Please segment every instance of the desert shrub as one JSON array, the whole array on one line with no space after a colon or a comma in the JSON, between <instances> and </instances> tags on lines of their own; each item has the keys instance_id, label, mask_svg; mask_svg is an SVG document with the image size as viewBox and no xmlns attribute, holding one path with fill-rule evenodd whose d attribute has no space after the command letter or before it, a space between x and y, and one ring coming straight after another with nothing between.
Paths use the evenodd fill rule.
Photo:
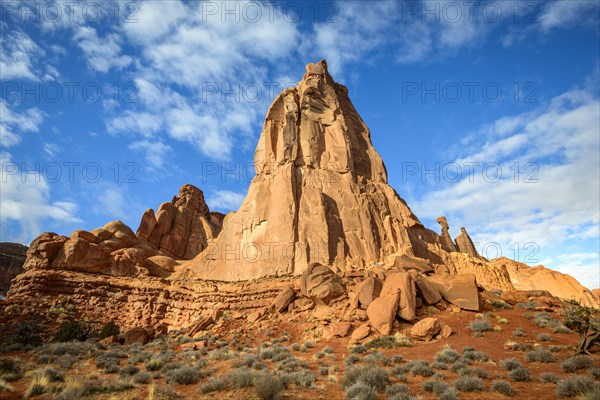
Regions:
<instances>
[{"instance_id":1,"label":"desert shrub","mask_svg":"<svg viewBox=\"0 0 600 400\"><path fill-rule=\"evenodd\" d=\"M517 307L518 306L523 309L528 310L534 310L536 306L537 307L541 305L540 304L535 302L529 301L528 302L522 303L517 303Z\"/></svg>"},{"instance_id":2,"label":"desert shrub","mask_svg":"<svg viewBox=\"0 0 600 400\"><path fill-rule=\"evenodd\" d=\"M434 393L438 395L439 395L445 392L450 386L449 384L440 380L436 379L431 379L424 381L422 384L422 389L427 392Z\"/></svg>"},{"instance_id":3,"label":"desert shrub","mask_svg":"<svg viewBox=\"0 0 600 400\"><path fill-rule=\"evenodd\" d=\"M330 354L334 352L334 351L333 347L329 346L325 346L327 347L324 347L322 351L328 354Z\"/></svg>"},{"instance_id":4,"label":"desert shrub","mask_svg":"<svg viewBox=\"0 0 600 400\"><path fill-rule=\"evenodd\" d=\"M349 355L344 362L346 366L352 365L360 361L360 357L358 355L354 354L349 354Z\"/></svg>"},{"instance_id":5,"label":"desert shrub","mask_svg":"<svg viewBox=\"0 0 600 400\"><path fill-rule=\"evenodd\" d=\"M207 381L199 385L198 389L201 393L205 394L225 390L228 386L228 380L223 377L212 377Z\"/></svg>"},{"instance_id":6,"label":"desert shrub","mask_svg":"<svg viewBox=\"0 0 600 400\"><path fill-rule=\"evenodd\" d=\"M556 383L559 381L560 377L553 373L545 372L540 374L540 381L543 383Z\"/></svg>"},{"instance_id":7,"label":"desert shrub","mask_svg":"<svg viewBox=\"0 0 600 400\"><path fill-rule=\"evenodd\" d=\"M107 374L112 374L120 372L120 368L118 364L110 364L106 366L105 365L104 372Z\"/></svg>"},{"instance_id":8,"label":"desert shrub","mask_svg":"<svg viewBox=\"0 0 600 400\"><path fill-rule=\"evenodd\" d=\"M397 347L396 339L392 336L381 336L370 340L363 345L366 349L389 348L393 348Z\"/></svg>"},{"instance_id":9,"label":"desert shrub","mask_svg":"<svg viewBox=\"0 0 600 400\"><path fill-rule=\"evenodd\" d=\"M514 381L517 382L526 382L531 380L530 373L528 372L530 371L525 368L521 367L517 367L517 368L512 369L509 374L509 378Z\"/></svg>"},{"instance_id":10,"label":"desert shrub","mask_svg":"<svg viewBox=\"0 0 600 400\"><path fill-rule=\"evenodd\" d=\"M139 368L133 365L128 365L124 367L119 371L120 376L121 375L126 376L132 376L136 374L140 371Z\"/></svg>"},{"instance_id":11,"label":"desert shrub","mask_svg":"<svg viewBox=\"0 0 600 400\"><path fill-rule=\"evenodd\" d=\"M464 376L457 379L454 384L456 388L460 391L467 392L480 391L484 390L484 385L482 379L478 377L468 376Z\"/></svg>"},{"instance_id":12,"label":"desert shrub","mask_svg":"<svg viewBox=\"0 0 600 400\"><path fill-rule=\"evenodd\" d=\"M459 373L460 376L475 376L483 379L487 379L488 378L488 374L486 370L480 367L467 367L460 370Z\"/></svg>"},{"instance_id":13,"label":"desert shrub","mask_svg":"<svg viewBox=\"0 0 600 400\"><path fill-rule=\"evenodd\" d=\"M20 350L24 346L38 346L42 343L42 339L40 336L42 330L39 317L32 317L20 322L14 326L14 333L8 337L8 341L16 345L23 345L21 346L17 346L16 350Z\"/></svg>"},{"instance_id":14,"label":"desert shrub","mask_svg":"<svg viewBox=\"0 0 600 400\"><path fill-rule=\"evenodd\" d=\"M591 376L595 379L600 380L600 367L592 367L590 370Z\"/></svg>"},{"instance_id":15,"label":"desert shrub","mask_svg":"<svg viewBox=\"0 0 600 400\"><path fill-rule=\"evenodd\" d=\"M563 361L560 365L561 369L565 372L575 372L582 369L587 369L593 366L594 364L593 360L587 356L573 356Z\"/></svg>"},{"instance_id":16,"label":"desert shrub","mask_svg":"<svg viewBox=\"0 0 600 400\"><path fill-rule=\"evenodd\" d=\"M580 305L577 301L567 301L563 310L563 322L566 327L580 334L577 350L580 353L589 353L589 349L593 346L600 343L600 317L594 315L595 311L593 308Z\"/></svg>"},{"instance_id":17,"label":"desert shrub","mask_svg":"<svg viewBox=\"0 0 600 400\"><path fill-rule=\"evenodd\" d=\"M505 347L512 350L519 351L528 351L532 349L534 347L531 345L526 343L522 343L514 342L509 340L505 343Z\"/></svg>"},{"instance_id":18,"label":"desert shrub","mask_svg":"<svg viewBox=\"0 0 600 400\"><path fill-rule=\"evenodd\" d=\"M447 370L449 369L449 365L448 364L444 362L435 361L430 364L431 368L443 370Z\"/></svg>"},{"instance_id":19,"label":"desert shrub","mask_svg":"<svg viewBox=\"0 0 600 400\"><path fill-rule=\"evenodd\" d=\"M91 324L86 321L65 321L59 325L58 329L53 338L54 343L55 342L84 341L88 339L92 333Z\"/></svg>"},{"instance_id":20,"label":"desert shrub","mask_svg":"<svg viewBox=\"0 0 600 400\"><path fill-rule=\"evenodd\" d=\"M542 312L538 312L534 313L533 323L540 327L545 328L555 328L561 325L559 321L554 319L550 313L543 311Z\"/></svg>"},{"instance_id":21,"label":"desert shrub","mask_svg":"<svg viewBox=\"0 0 600 400\"><path fill-rule=\"evenodd\" d=\"M412 374L416 376L419 375L425 377L429 377L433 375L434 371L426 360L411 360L405 365L409 369Z\"/></svg>"},{"instance_id":22,"label":"desert shrub","mask_svg":"<svg viewBox=\"0 0 600 400\"><path fill-rule=\"evenodd\" d=\"M82 359L89 358L93 356L97 348L92 343L86 342L68 342L64 343L48 343L41 346L34 351L39 357L46 356L59 356L70 355Z\"/></svg>"},{"instance_id":23,"label":"desert shrub","mask_svg":"<svg viewBox=\"0 0 600 400\"><path fill-rule=\"evenodd\" d=\"M255 384L255 390L258 397L262 400L274 400L279 399L284 388L284 384L282 380L278 377L267 374L261 374L256 377Z\"/></svg>"},{"instance_id":24,"label":"desert shrub","mask_svg":"<svg viewBox=\"0 0 600 400\"><path fill-rule=\"evenodd\" d=\"M455 387L449 387L442 393L438 395L438 400L458 400L458 393Z\"/></svg>"},{"instance_id":25,"label":"desert shrub","mask_svg":"<svg viewBox=\"0 0 600 400\"><path fill-rule=\"evenodd\" d=\"M487 318L481 318L483 319L476 320L469 323L468 327L471 331L476 332L482 333L487 331L491 331L493 329Z\"/></svg>"},{"instance_id":26,"label":"desert shrub","mask_svg":"<svg viewBox=\"0 0 600 400\"><path fill-rule=\"evenodd\" d=\"M552 339L551 335L550 335L546 333L542 333L537 336L537 339L540 341L551 341Z\"/></svg>"},{"instance_id":27,"label":"desert shrub","mask_svg":"<svg viewBox=\"0 0 600 400\"><path fill-rule=\"evenodd\" d=\"M311 387L316 379L316 377L310 370L304 369L299 370L291 372L278 372L278 376L281 378L284 383L289 384L294 384L300 387Z\"/></svg>"},{"instance_id":28,"label":"desert shrub","mask_svg":"<svg viewBox=\"0 0 600 400\"><path fill-rule=\"evenodd\" d=\"M112 336L118 336L120 333L120 328L114 321L110 321L103 326L99 334L99 339L103 339Z\"/></svg>"},{"instance_id":29,"label":"desert shrub","mask_svg":"<svg viewBox=\"0 0 600 400\"><path fill-rule=\"evenodd\" d=\"M141 371L142 372L138 372L133 378L133 381L138 384L147 384L151 382L152 380L152 376L151 374L147 372Z\"/></svg>"},{"instance_id":30,"label":"desert shrub","mask_svg":"<svg viewBox=\"0 0 600 400\"><path fill-rule=\"evenodd\" d=\"M52 368L46 368L43 372L44 375L49 382L64 382L65 379L63 374L59 372Z\"/></svg>"},{"instance_id":31,"label":"desert shrub","mask_svg":"<svg viewBox=\"0 0 600 400\"><path fill-rule=\"evenodd\" d=\"M524 313L526 314L523 314L523 317L528 320L531 320L533 317L533 315L528 313Z\"/></svg>"},{"instance_id":32,"label":"desert shrub","mask_svg":"<svg viewBox=\"0 0 600 400\"><path fill-rule=\"evenodd\" d=\"M468 365L464 360L460 359L455 362L450 366L450 370L453 372L458 373L463 369L468 367Z\"/></svg>"},{"instance_id":33,"label":"desert shrub","mask_svg":"<svg viewBox=\"0 0 600 400\"><path fill-rule=\"evenodd\" d=\"M192 384L198 381L200 374L198 369L190 367L184 366L169 371L165 373L165 379L168 384L180 384L187 385Z\"/></svg>"},{"instance_id":34,"label":"desert shrub","mask_svg":"<svg viewBox=\"0 0 600 400\"><path fill-rule=\"evenodd\" d=\"M165 359L161 357L153 357L145 363L145 367L147 371L156 371L161 370L166 363Z\"/></svg>"},{"instance_id":35,"label":"desert shrub","mask_svg":"<svg viewBox=\"0 0 600 400\"><path fill-rule=\"evenodd\" d=\"M506 370L508 371L512 371L513 369L518 368L522 365L521 364L516 358L507 358L503 360L500 360L500 366Z\"/></svg>"},{"instance_id":36,"label":"desert shrub","mask_svg":"<svg viewBox=\"0 0 600 400\"><path fill-rule=\"evenodd\" d=\"M477 351L474 349L468 349L467 351L463 350L463 353L462 360L469 363L475 361L480 362L484 362L489 360L490 358L486 353Z\"/></svg>"},{"instance_id":37,"label":"desert shrub","mask_svg":"<svg viewBox=\"0 0 600 400\"><path fill-rule=\"evenodd\" d=\"M377 351L374 352L364 357L363 362L368 363L374 364L378 364L378 363L382 365L388 366L391 364L392 360L388 358L383 354Z\"/></svg>"},{"instance_id":38,"label":"desert shrub","mask_svg":"<svg viewBox=\"0 0 600 400\"><path fill-rule=\"evenodd\" d=\"M344 378L344 387L348 387L358 382L361 382L372 387L378 391L384 390L388 384L388 373L386 370L376 366L370 365L365 366L352 366L346 370Z\"/></svg>"},{"instance_id":39,"label":"desert shrub","mask_svg":"<svg viewBox=\"0 0 600 400\"><path fill-rule=\"evenodd\" d=\"M408 385L404 384L392 384L387 387L385 391L385 392L389 399L389 397L400 394L407 394L409 393L409 389Z\"/></svg>"},{"instance_id":40,"label":"desert shrub","mask_svg":"<svg viewBox=\"0 0 600 400\"><path fill-rule=\"evenodd\" d=\"M510 383L506 381L498 380L494 380L491 387L492 391L498 392L503 394L506 396L511 396L515 393Z\"/></svg>"},{"instance_id":41,"label":"desert shrub","mask_svg":"<svg viewBox=\"0 0 600 400\"><path fill-rule=\"evenodd\" d=\"M301 346L297 343L293 343L291 346L292 350L296 351L300 351Z\"/></svg>"},{"instance_id":42,"label":"desert shrub","mask_svg":"<svg viewBox=\"0 0 600 400\"><path fill-rule=\"evenodd\" d=\"M556 387L556 393L557 397L561 398L570 397L574 397L585 393L594 390L594 388L598 389L598 383L588 376L575 375L573 376L559 380Z\"/></svg>"},{"instance_id":43,"label":"desert shrub","mask_svg":"<svg viewBox=\"0 0 600 400\"><path fill-rule=\"evenodd\" d=\"M508 310L512 309L512 305L511 307L509 304L502 300L494 300L491 304L492 307L499 308L508 309Z\"/></svg>"},{"instance_id":44,"label":"desert shrub","mask_svg":"<svg viewBox=\"0 0 600 400\"><path fill-rule=\"evenodd\" d=\"M526 362L532 362L551 363L556 362L556 358L554 356L551 351L543 348L539 348L539 349L526 352L525 357Z\"/></svg>"},{"instance_id":45,"label":"desert shrub","mask_svg":"<svg viewBox=\"0 0 600 400\"><path fill-rule=\"evenodd\" d=\"M573 331L565 326L561 324L561 325L555 327L553 331L553 333L560 334L568 334L573 333Z\"/></svg>"},{"instance_id":46,"label":"desert shrub","mask_svg":"<svg viewBox=\"0 0 600 400\"><path fill-rule=\"evenodd\" d=\"M461 355L450 347L445 346L444 348L437 353L436 354L434 358L435 361L443 363L452 363L459 359Z\"/></svg>"},{"instance_id":47,"label":"desert shrub","mask_svg":"<svg viewBox=\"0 0 600 400\"><path fill-rule=\"evenodd\" d=\"M308 340L306 342L305 340L304 346L307 348L312 348L314 347L314 343L312 341Z\"/></svg>"},{"instance_id":48,"label":"desert shrub","mask_svg":"<svg viewBox=\"0 0 600 400\"><path fill-rule=\"evenodd\" d=\"M318 370L319 374L325 376L329 375L329 368L326 366L322 366L318 368Z\"/></svg>"},{"instance_id":49,"label":"desert shrub","mask_svg":"<svg viewBox=\"0 0 600 400\"><path fill-rule=\"evenodd\" d=\"M526 336L524 329L520 328L515 328L517 329L513 330L513 336L521 337Z\"/></svg>"},{"instance_id":50,"label":"desert shrub","mask_svg":"<svg viewBox=\"0 0 600 400\"><path fill-rule=\"evenodd\" d=\"M377 396L376 390L372 387L360 381L355 383L351 386L346 389L345 399L350 400L375 400Z\"/></svg>"},{"instance_id":51,"label":"desert shrub","mask_svg":"<svg viewBox=\"0 0 600 400\"><path fill-rule=\"evenodd\" d=\"M349 348L349 352L352 354L361 354L366 352L367 350L365 346L361 345L354 345Z\"/></svg>"},{"instance_id":52,"label":"desert shrub","mask_svg":"<svg viewBox=\"0 0 600 400\"><path fill-rule=\"evenodd\" d=\"M232 387L237 389L252 386L255 378L256 374L252 369L245 367L235 369L229 372L227 378Z\"/></svg>"}]
</instances>

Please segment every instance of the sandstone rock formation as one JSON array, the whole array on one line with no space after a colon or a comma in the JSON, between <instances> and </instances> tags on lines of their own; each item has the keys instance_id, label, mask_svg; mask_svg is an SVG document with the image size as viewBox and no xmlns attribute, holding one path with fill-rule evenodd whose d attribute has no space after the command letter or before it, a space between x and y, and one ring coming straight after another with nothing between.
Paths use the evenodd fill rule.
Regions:
<instances>
[{"instance_id":1,"label":"sandstone rock formation","mask_svg":"<svg viewBox=\"0 0 600 400\"><path fill-rule=\"evenodd\" d=\"M467 232L465 228L461 226L461 233L455 240L456 246L459 252L464 253L473 257L477 257L479 256L476 250L475 246Z\"/></svg>"},{"instance_id":2,"label":"sandstone rock formation","mask_svg":"<svg viewBox=\"0 0 600 400\"><path fill-rule=\"evenodd\" d=\"M572 276L553 270L541 266L531 267L526 264L514 261L505 257L490 260L491 265L499 265L507 269L511 282L517 290L525 291L532 290L546 290L553 295L563 299L573 299L578 301L585 305L598 307L600 303L595 295L588 289L584 287L576 280Z\"/></svg>"},{"instance_id":3,"label":"sandstone rock formation","mask_svg":"<svg viewBox=\"0 0 600 400\"><path fill-rule=\"evenodd\" d=\"M0 245L0 296L4 296L10 287L12 279L24 271L23 267L26 257L27 247L17 243L3 242Z\"/></svg>"},{"instance_id":4,"label":"sandstone rock formation","mask_svg":"<svg viewBox=\"0 0 600 400\"><path fill-rule=\"evenodd\" d=\"M481 310L480 290L497 290L514 293L516 288L541 289L547 284L546 272L557 282L547 290L561 297L576 297L590 303L595 297L568 276L501 260L489 261L478 255L466 229L452 242L445 217L440 217L441 235L426 229L389 184L384 164L370 142L370 132L350 102L346 88L332 81L324 61L308 65L303 80L295 87L281 92L269 109L254 156L257 173L239 210L226 216L209 211L201 190L184 184L171 202L161 204L157 212L146 210L136 234L119 220L89 232L80 230L66 236L45 232L31 243L24 266L25 272L16 277L5 301L0 302L0 322L37 315L52 321L54 309L67 305L79 315L100 321L114 318L125 330L138 327L162 327L160 331L185 328L191 336L221 327L223 314L254 329L261 327L271 319L286 319L288 313L317 322L327 337L346 336L356 325L351 340L362 340L375 331L388 336L402 322L414 322L428 307ZM542 307L555 307L558 301L549 294L537 294ZM441 325L437 336L452 334L451 328Z\"/></svg>"},{"instance_id":5,"label":"sandstone rock formation","mask_svg":"<svg viewBox=\"0 0 600 400\"><path fill-rule=\"evenodd\" d=\"M137 233L138 237L147 241L162 253L175 259L191 259L207 247L208 241L215 238L220 231L224 215L217 212L210 212L204 200L203 191L191 185L183 185L177 194L170 203L162 203L155 216L153 209L146 210L142 217Z\"/></svg>"},{"instance_id":6,"label":"sandstone rock formation","mask_svg":"<svg viewBox=\"0 0 600 400\"><path fill-rule=\"evenodd\" d=\"M334 82L327 70L326 61L307 65L305 76L296 87L285 90L276 98L268 111L254 157L256 176L251 183L246 197L237 213L225 224L215 243L187 265L200 277L211 280L232 281L255 279L264 276L301 275L312 261L330 265L335 269L345 269L348 263L359 267L385 260L387 256L405 254L429 259L430 246L439 246L439 235L426 229L405 203L387 183L387 174L383 162L371 144L370 133L350 101L347 88Z\"/></svg>"},{"instance_id":7,"label":"sandstone rock formation","mask_svg":"<svg viewBox=\"0 0 600 400\"><path fill-rule=\"evenodd\" d=\"M411 329L411 335L414 339L419 340L429 341L441 331L441 325L438 319L439 318L429 317L421 320L414 325Z\"/></svg>"},{"instance_id":8,"label":"sandstone rock formation","mask_svg":"<svg viewBox=\"0 0 600 400\"><path fill-rule=\"evenodd\" d=\"M447 220L445 216L439 216L436 220L440 225L442 229L441 234L441 242L445 250L451 252L459 251L456 246L449 233L449 226Z\"/></svg>"}]
</instances>

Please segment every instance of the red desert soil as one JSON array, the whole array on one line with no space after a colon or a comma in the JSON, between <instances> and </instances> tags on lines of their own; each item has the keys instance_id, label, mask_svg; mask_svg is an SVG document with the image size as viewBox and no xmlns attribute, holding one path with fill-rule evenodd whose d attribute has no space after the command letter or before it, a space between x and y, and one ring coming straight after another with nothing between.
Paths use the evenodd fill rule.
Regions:
<instances>
[{"instance_id":1,"label":"red desert soil","mask_svg":"<svg viewBox=\"0 0 600 400\"><path fill-rule=\"evenodd\" d=\"M476 313L463 311L458 313L442 312L436 315L439 319L453 328L454 334L447 339L429 342L413 342L413 346L378 350L388 357L399 355L406 361L420 359L432 361L436 353L447 344L460 353L465 345L490 355L491 361L472 364L487 370L489 376L485 381L485 392L459 393L460 399L506 399L504 395L490 391L491 382L500 373L504 379L510 382L515 392L514 398L556 399L555 385L539 383L539 375L543 372L551 372L565 377L559 366L560 362L572 355L572 346L577 344L578 334L554 334L550 328L540 328L523 316L529 312L516 307L512 310L496 309L486 306L482 313L491 311L499 318L506 318L509 323L500 325L502 331L487 332L483 337L474 337L467 329L468 323L476 319ZM315 388L303 389L295 387L285 390L283 399L329 400L345 398L341 384L345 368L344 361L349 354L347 337L334 340L315 342L315 346L304 351L290 351L296 358L308 361L312 371L317 377ZM556 363L544 364L535 362L527 363L524 358L525 353L504 348L504 343L510 340L548 348L552 346L568 346L555 354L557 359ZM191 399L258 399L253 389L232 390L217 392L204 395L199 393L196 384L172 386L176 391ZM531 382L513 382L508 379L507 374L498 364L501 359L518 358L524 366L530 370L532 377ZM301 342L302 324L287 322L275 322L270 329L270 337L275 338L287 331L290 340L281 344L289 347L294 342ZM95 399L121 399L148 398L149 385L140 385L134 389L122 393L97 395ZM97 374L107 379L115 379L117 375L104 375L96 368L94 358L79 363L68 375L87 376ZM424 399L436 399L435 395L423 391L421 385L425 378L408 373L408 384L411 394L420 396ZM12 384L15 390L11 393L0 393L0 399L22 399L29 385L26 378ZM250 346L269 341L262 331L249 329L240 342ZM319 362L323 360L330 366L337 366L340 370L335 374L337 382L332 382L318 373ZM231 369L231 360L210 362L217 369L213 376L226 375ZM333 347L336 359L328 357L315 361L314 355L326 346ZM15 352L0 356L17 358L25 362L35 362L35 357L29 353ZM244 325L237 321L231 321L230 325L223 328L222 337L228 339L230 333ZM457 373L445 370L445 381L451 383L458 377ZM548 342L539 342L536 337L541 333L548 333L553 338ZM515 328L523 328L526 333L526 337L515 337L511 334ZM600 367L600 352L596 347L592 356L596 364ZM171 349L176 352L182 352L186 346L174 344ZM157 387L165 385L163 377L153 381ZM276 363L265 359L266 366L272 370ZM380 393L377 399L386 399L385 394ZM399 382L391 376L390 383ZM120 366L126 365L126 360L121 360ZM494 324L500 319L490 318ZM143 364L138 366L144 371Z\"/></svg>"}]
</instances>

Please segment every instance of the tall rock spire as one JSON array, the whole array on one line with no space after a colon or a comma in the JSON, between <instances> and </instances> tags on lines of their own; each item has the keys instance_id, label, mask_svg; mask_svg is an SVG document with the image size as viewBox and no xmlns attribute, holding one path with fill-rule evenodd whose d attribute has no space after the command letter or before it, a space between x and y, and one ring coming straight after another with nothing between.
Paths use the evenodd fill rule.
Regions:
<instances>
[{"instance_id":1,"label":"tall rock spire","mask_svg":"<svg viewBox=\"0 0 600 400\"><path fill-rule=\"evenodd\" d=\"M418 255L427 249L426 241L440 240L436 234L425 229L406 204L387 183L387 174L382 159L372 146L369 130L350 101L347 88L334 82L327 70L326 61L307 65L305 75L296 87L285 90L276 98L268 111L254 158L257 173L238 212L225 220L222 231L209 247L187 265L202 278L229 281L254 279L262 277L302 273L311 262L325 263L342 269L348 264L359 266L384 260L394 254ZM419 249L413 246L411 238L419 235Z\"/></svg>"}]
</instances>

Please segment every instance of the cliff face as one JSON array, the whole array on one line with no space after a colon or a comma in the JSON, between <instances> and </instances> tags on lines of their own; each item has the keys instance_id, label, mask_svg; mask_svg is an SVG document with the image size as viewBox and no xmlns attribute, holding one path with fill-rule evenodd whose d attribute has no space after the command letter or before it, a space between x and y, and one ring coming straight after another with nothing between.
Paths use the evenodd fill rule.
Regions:
<instances>
[{"instance_id":1,"label":"cliff face","mask_svg":"<svg viewBox=\"0 0 600 400\"><path fill-rule=\"evenodd\" d=\"M26 257L27 247L17 243L3 242L0 245L0 295L5 295L10 287L12 279L24 271L23 267Z\"/></svg>"},{"instance_id":2,"label":"cliff face","mask_svg":"<svg viewBox=\"0 0 600 400\"><path fill-rule=\"evenodd\" d=\"M257 174L239 211L229 220L212 246L186 265L199 276L206 279L232 281L302 273L311 262L320 262L341 270L349 265L359 267L385 261L390 255L408 255L429 258L428 246L440 247L440 238L433 232L425 229L407 205L387 183L387 173L382 160L372 145L369 130L349 100L347 88L334 82L328 72L325 61L307 66L304 78L296 87L286 90L277 97L269 109L254 157Z\"/></svg>"}]
</instances>

